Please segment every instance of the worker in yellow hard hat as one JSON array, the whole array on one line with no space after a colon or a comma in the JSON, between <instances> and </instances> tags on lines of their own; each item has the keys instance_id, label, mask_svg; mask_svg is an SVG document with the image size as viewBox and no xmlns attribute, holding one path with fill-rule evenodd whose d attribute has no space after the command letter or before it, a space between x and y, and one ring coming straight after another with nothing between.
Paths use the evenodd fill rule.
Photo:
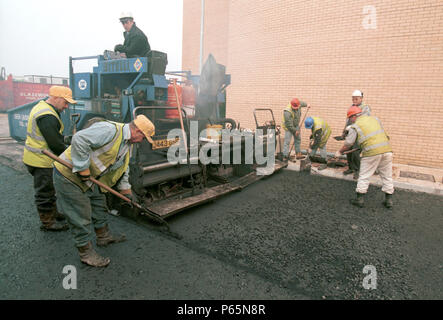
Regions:
<instances>
[{"instance_id":1,"label":"worker in yellow hard hat","mask_svg":"<svg viewBox=\"0 0 443 320\"><path fill-rule=\"evenodd\" d=\"M53 160L42 154L41 151L47 149L58 155L62 153L67 147L68 140L63 135L64 125L59 115L67 108L69 104L75 104L76 102L72 97L72 92L70 88L62 86L52 86L49 90L49 97L46 101L42 100L36 105L32 109L29 116L27 127L27 136L24 151L23 161L34 180L35 198L35 202L40 218L42 230L49 231L59 231L68 230L67 223L60 222L65 218L57 211L56 204L56 198L52 176L52 166Z\"/></svg>"},{"instance_id":2,"label":"worker in yellow hard hat","mask_svg":"<svg viewBox=\"0 0 443 320\"><path fill-rule=\"evenodd\" d=\"M54 184L58 197L58 204L68 218L69 223L80 258L82 262L95 267L103 267L109 264L110 259L102 257L93 249L91 241L93 237L92 224L95 230L97 246L105 246L112 243L120 242L126 239L124 235L111 234L108 225L104 191L88 179L92 176L109 187L114 187L127 197L134 198L129 181L129 169L130 149L132 144L141 142L146 138L148 142L153 143L152 137L155 133L155 128L152 122L144 115L140 115L129 124L118 123L109 121L98 121L91 126L78 132L73 136L71 146L59 157L72 164L72 170L57 162L54 163Z\"/></svg>"}]
</instances>

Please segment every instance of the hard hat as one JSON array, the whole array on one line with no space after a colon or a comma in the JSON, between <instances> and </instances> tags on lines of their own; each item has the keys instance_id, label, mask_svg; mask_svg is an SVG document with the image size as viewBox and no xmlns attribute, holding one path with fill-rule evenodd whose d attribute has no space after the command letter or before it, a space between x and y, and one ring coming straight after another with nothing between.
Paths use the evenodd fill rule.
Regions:
<instances>
[{"instance_id":1,"label":"hard hat","mask_svg":"<svg viewBox=\"0 0 443 320\"><path fill-rule=\"evenodd\" d=\"M131 12L122 12L119 19L121 20L124 19L133 19L133 16Z\"/></svg>"},{"instance_id":2,"label":"hard hat","mask_svg":"<svg viewBox=\"0 0 443 320\"><path fill-rule=\"evenodd\" d=\"M347 114L347 118L349 118L354 115L359 114L363 111L358 107L356 106L352 106L348 109Z\"/></svg>"},{"instance_id":3,"label":"hard hat","mask_svg":"<svg viewBox=\"0 0 443 320\"><path fill-rule=\"evenodd\" d=\"M144 115L138 115L134 121L135 126L140 130L141 130L149 142L152 144L154 143L151 137L156 134L155 133L155 127L153 123Z\"/></svg>"},{"instance_id":4,"label":"hard hat","mask_svg":"<svg viewBox=\"0 0 443 320\"><path fill-rule=\"evenodd\" d=\"M352 97L363 97L363 93L359 90L355 90L352 95Z\"/></svg>"},{"instance_id":5,"label":"hard hat","mask_svg":"<svg viewBox=\"0 0 443 320\"><path fill-rule=\"evenodd\" d=\"M305 127L306 129L310 129L312 128L314 123L314 119L312 117L308 117L307 119L306 117L305 123Z\"/></svg>"},{"instance_id":6,"label":"hard hat","mask_svg":"<svg viewBox=\"0 0 443 320\"><path fill-rule=\"evenodd\" d=\"M68 102L71 104L76 104L77 102L72 97L72 91L70 88L62 86L51 86L49 90L49 96L55 97L59 97L63 98Z\"/></svg>"},{"instance_id":7,"label":"hard hat","mask_svg":"<svg viewBox=\"0 0 443 320\"><path fill-rule=\"evenodd\" d=\"M299 99L295 98L294 97L291 101L291 106L294 108L298 108L300 106L300 102Z\"/></svg>"}]
</instances>

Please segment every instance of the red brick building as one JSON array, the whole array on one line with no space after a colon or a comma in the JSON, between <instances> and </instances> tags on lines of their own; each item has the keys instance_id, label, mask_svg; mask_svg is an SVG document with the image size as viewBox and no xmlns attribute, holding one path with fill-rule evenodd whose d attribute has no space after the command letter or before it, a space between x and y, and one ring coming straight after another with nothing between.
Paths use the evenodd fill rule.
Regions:
<instances>
[{"instance_id":1,"label":"red brick building","mask_svg":"<svg viewBox=\"0 0 443 320\"><path fill-rule=\"evenodd\" d=\"M439 0L423 0L419 1L399 0L384 1L378 0L333 1L315 0L205 0L203 60L212 52L218 63L225 64L233 82L227 89L227 116L241 122L242 127L254 128L253 109L257 107L272 108L280 124L283 109L294 96L312 105L309 114L324 118L332 127L334 135L340 135L344 125L347 110L352 103L351 94L356 88L364 92L364 101L370 105L374 115L380 118L391 139L394 152L394 161L398 163L443 168L443 2ZM199 73L201 0L184 0L182 69ZM342 145L330 138L327 151L333 152ZM302 149L306 148L309 136L307 129L302 130Z\"/></svg>"}]
</instances>

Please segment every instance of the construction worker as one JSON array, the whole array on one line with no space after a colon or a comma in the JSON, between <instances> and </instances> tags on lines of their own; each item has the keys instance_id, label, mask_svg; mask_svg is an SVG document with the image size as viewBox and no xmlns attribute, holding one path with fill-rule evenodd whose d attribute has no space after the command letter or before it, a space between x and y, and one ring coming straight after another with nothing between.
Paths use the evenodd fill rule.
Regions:
<instances>
[{"instance_id":1,"label":"construction worker","mask_svg":"<svg viewBox=\"0 0 443 320\"><path fill-rule=\"evenodd\" d=\"M318 117L308 117L305 121L305 129L311 129L312 133L310 137L310 144L308 149L308 153L311 159L316 155L318 149L320 149L320 155L322 159L326 164L327 160L327 154L326 145L329 138L331 134L331 129L326 121Z\"/></svg>"},{"instance_id":2,"label":"construction worker","mask_svg":"<svg viewBox=\"0 0 443 320\"><path fill-rule=\"evenodd\" d=\"M42 100L37 105L33 107L30 113L27 126L27 136L24 151L23 161L34 180L35 202L39 215L41 223L41 229L49 231L62 231L68 229L68 224L56 220L63 220L64 218L61 214L57 212L55 191L53 183L52 170L53 160L42 154L41 151L47 149L51 150L54 154L59 155L67 148L67 138L62 135L64 126L60 117L60 113L67 109L69 103L74 104L77 102L72 98L72 93L71 89L61 86L52 86L49 90L49 97L46 101Z\"/></svg>"},{"instance_id":3,"label":"construction worker","mask_svg":"<svg viewBox=\"0 0 443 320\"><path fill-rule=\"evenodd\" d=\"M54 163L54 183L58 196L58 204L67 217L81 261L86 264L96 267L103 267L109 264L110 260L99 255L94 249L91 242L93 235L91 228L92 223L95 230L97 246L105 246L109 244L125 241L127 237L117 234L111 234L108 225L105 191L88 180L93 177L110 187L114 187L127 197L134 199L129 182L129 170L130 148L133 143L140 143L145 137L150 143L154 142L151 137L155 134L155 128L152 122L144 115L140 115L134 120L128 124L105 121L96 122L91 126L76 133L73 137L71 146L59 157L73 165L72 170L57 162Z\"/></svg>"},{"instance_id":4,"label":"construction worker","mask_svg":"<svg viewBox=\"0 0 443 320\"><path fill-rule=\"evenodd\" d=\"M285 131L284 143L283 152L284 160L289 160L289 148L292 137L294 138L294 143L296 154L296 159L302 159L303 157L301 153L300 146L301 139L300 134L301 107L307 107L307 104L297 98L293 98L283 112L283 119L282 126Z\"/></svg>"},{"instance_id":5,"label":"construction worker","mask_svg":"<svg viewBox=\"0 0 443 320\"><path fill-rule=\"evenodd\" d=\"M348 165L348 169L342 173L346 175L354 173L354 177L358 176L358 172L360 167L360 150L359 150L346 154ZM371 110L369 106L363 102L363 93L359 90L355 90L352 94L352 103L353 103L351 107L355 106L360 108L362 110L362 114L371 115ZM349 123L349 119L347 119L346 125L342 135L344 139L349 128L347 127L352 123ZM358 148L356 144L352 149Z\"/></svg>"},{"instance_id":6,"label":"construction worker","mask_svg":"<svg viewBox=\"0 0 443 320\"><path fill-rule=\"evenodd\" d=\"M364 195L367 191L370 177L378 170L383 183L382 190L385 194L384 206L388 208L393 208L392 195L394 191L392 176L392 149L389 142L389 138L378 118L364 114L360 108L353 106L348 110L347 117L350 121L351 125L343 146L340 150L335 153L336 158L344 152L352 148L356 144L361 148L362 156L359 175L356 190L358 198L350 200L352 204L359 207L364 207Z\"/></svg>"},{"instance_id":7,"label":"construction worker","mask_svg":"<svg viewBox=\"0 0 443 320\"><path fill-rule=\"evenodd\" d=\"M150 45L148 39L144 33L137 27L133 17L132 13L128 12L126 13L122 13L120 17L120 21L122 24L125 31L123 34L125 39L123 45L119 44L115 46L114 51L122 53L125 53L127 58L140 57L146 57L151 50Z\"/></svg>"}]
</instances>

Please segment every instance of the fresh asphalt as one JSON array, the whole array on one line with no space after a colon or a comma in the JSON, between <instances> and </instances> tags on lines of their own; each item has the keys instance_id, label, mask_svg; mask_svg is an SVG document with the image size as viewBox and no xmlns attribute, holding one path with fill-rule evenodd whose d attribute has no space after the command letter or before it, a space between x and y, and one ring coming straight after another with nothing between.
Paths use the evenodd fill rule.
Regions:
<instances>
[{"instance_id":1,"label":"fresh asphalt","mask_svg":"<svg viewBox=\"0 0 443 320\"><path fill-rule=\"evenodd\" d=\"M155 226L142 226L127 218L110 216L111 230L127 234L127 242L96 249L99 253L110 257L111 265L102 269L92 268L81 263L69 232L56 233L44 232L39 229L39 219L33 203L32 177L18 166L0 165L0 235L0 299L286 299L443 299L443 269L443 217L440 196L402 191L397 191L394 196L395 208L387 211L381 204L384 196L378 187L370 187L365 208L357 209L349 204L349 198L354 196L355 182L331 179L285 170L252 185L240 192L228 195L216 201L179 214L169 220L172 229L184 236L180 241L157 231ZM73 272L62 272L67 265L75 267L76 289L64 289L68 276L72 286ZM376 289L367 289L364 285L368 275ZM365 265L375 268L364 274Z\"/></svg>"}]
</instances>

